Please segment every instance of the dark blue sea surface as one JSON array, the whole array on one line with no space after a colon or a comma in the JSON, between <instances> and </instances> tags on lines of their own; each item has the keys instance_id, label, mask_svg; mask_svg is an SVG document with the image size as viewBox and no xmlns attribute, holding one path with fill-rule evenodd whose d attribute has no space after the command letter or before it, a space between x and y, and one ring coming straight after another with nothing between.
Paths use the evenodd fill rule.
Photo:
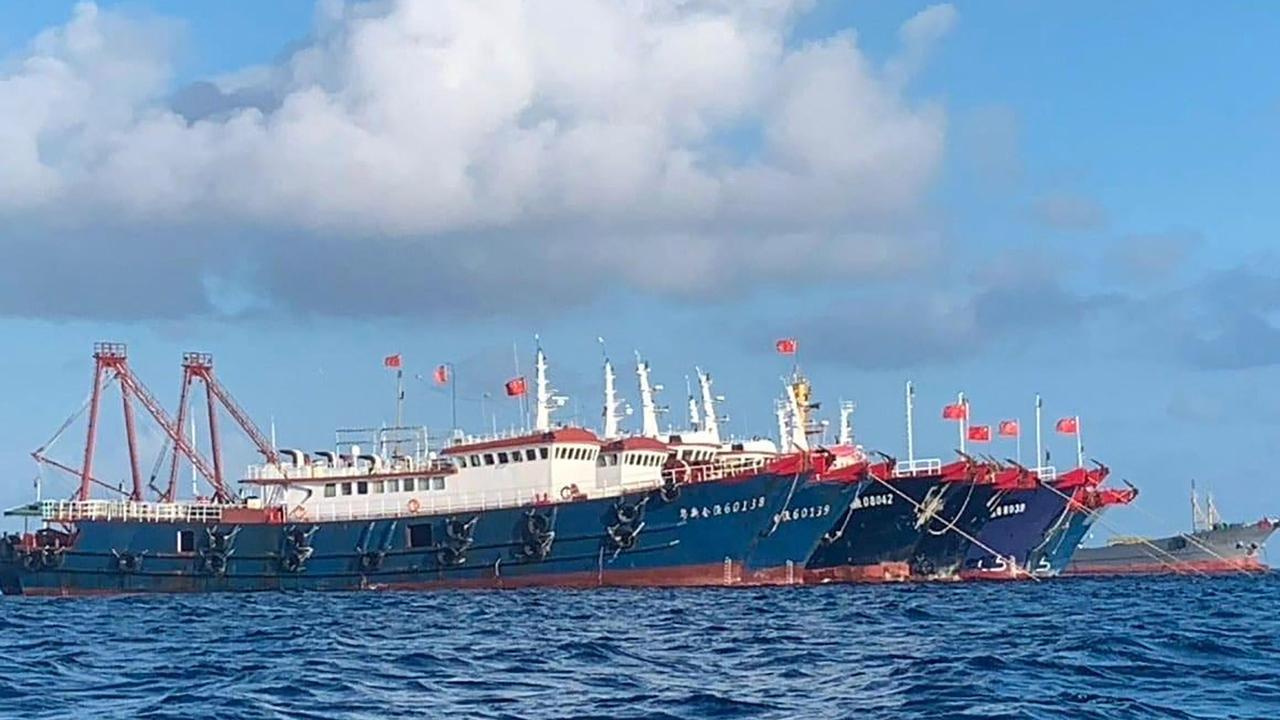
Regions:
<instances>
[{"instance_id":1,"label":"dark blue sea surface","mask_svg":"<svg viewBox=\"0 0 1280 720\"><path fill-rule=\"evenodd\" d=\"M1264 718L1280 713L1280 575L1257 577L1084 580L1065 579L1038 583L821 587L750 590L554 591L244 595L0 600L0 718L305 718L534 717L685 718L733 717L860 718Z\"/></svg>"}]
</instances>

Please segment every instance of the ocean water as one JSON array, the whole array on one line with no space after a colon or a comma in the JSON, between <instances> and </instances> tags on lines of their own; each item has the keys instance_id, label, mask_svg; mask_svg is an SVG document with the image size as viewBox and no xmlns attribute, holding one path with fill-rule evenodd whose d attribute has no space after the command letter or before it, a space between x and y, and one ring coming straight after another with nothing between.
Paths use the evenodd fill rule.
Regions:
<instances>
[{"instance_id":1,"label":"ocean water","mask_svg":"<svg viewBox=\"0 0 1280 720\"><path fill-rule=\"evenodd\" d=\"M0 600L0 718L517 718L566 717L645 718L779 717L816 718L1265 718L1280 714L1280 574L1261 577L1059 580L1038 583L821 587L748 590L642 590L240 595Z\"/></svg>"}]
</instances>

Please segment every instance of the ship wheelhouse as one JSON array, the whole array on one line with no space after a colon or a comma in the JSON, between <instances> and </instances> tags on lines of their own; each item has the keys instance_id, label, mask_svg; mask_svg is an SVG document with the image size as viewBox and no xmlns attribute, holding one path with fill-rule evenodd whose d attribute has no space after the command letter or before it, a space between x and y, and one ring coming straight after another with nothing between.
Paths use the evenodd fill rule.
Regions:
<instances>
[{"instance_id":1,"label":"ship wheelhouse","mask_svg":"<svg viewBox=\"0 0 1280 720\"><path fill-rule=\"evenodd\" d=\"M662 482L662 472L668 458L669 448L665 443L651 438L641 437L627 437L610 442L602 446L597 463L595 489L606 492L612 489L626 489L640 487L653 487Z\"/></svg>"}]
</instances>

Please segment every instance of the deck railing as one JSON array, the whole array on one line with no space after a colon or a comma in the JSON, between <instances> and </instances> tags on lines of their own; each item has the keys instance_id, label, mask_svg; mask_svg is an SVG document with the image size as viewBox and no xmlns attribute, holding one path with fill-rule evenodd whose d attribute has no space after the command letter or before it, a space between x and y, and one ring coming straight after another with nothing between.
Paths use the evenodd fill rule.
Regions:
<instances>
[{"instance_id":1,"label":"deck railing","mask_svg":"<svg viewBox=\"0 0 1280 720\"><path fill-rule=\"evenodd\" d=\"M696 464L685 467L668 468L663 470L661 474L664 481L671 480L678 482L703 482L719 480L725 478L758 473L763 471L767 463L765 458L748 457L746 458L729 458L713 460L710 464Z\"/></svg>"},{"instance_id":2,"label":"deck railing","mask_svg":"<svg viewBox=\"0 0 1280 720\"><path fill-rule=\"evenodd\" d=\"M416 515L434 515L458 512L470 512L527 506L553 500L548 494L526 489L517 490L459 493L446 493L391 500L386 497L339 500L325 499L309 504L296 506L290 515L293 520L322 521L345 520ZM594 497L606 496L619 493L606 491L590 493Z\"/></svg>"},{"instance_id":3,"label":"deck railing","mask_svg":"<svg viewBox=\"0 0 1280 720\"><path fill-rule=\"evenodd\" d=\"M902 477L907 476L918 476L935 475L941 473L942 461L937 458L925 458L906 461L900 461L895 464L894 471L894 476Z\"/></svg>"},{"instance_id":4,"label":"deck railing","mask_svg":"<svg viewBox=\"0 0 1280 720\"><path fill-rule=\"evenodd\" d=\"M224 505L197 503L159 503L95 500L82 501L44 500L40 505L42 519L48 521L69 522L94 520L156 522L219 522L222 518Z\"/></svg>"}]
</instances>

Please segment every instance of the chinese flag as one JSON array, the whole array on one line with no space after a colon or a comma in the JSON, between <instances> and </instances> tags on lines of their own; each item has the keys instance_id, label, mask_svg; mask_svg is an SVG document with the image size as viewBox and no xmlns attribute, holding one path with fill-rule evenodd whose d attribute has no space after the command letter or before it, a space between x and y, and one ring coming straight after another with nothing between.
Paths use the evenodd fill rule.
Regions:
<instances>
[{"instance_id":1,"label":"chinese flag","mask_svg":"<svg viewBox=\"0 0 1280 720\"><path fill-rule=\"evenodd\" d=\"M384 357L384 367L389 368L398 369L402 367L402 361L401 354L398 353Z\"/></svg>"},{"instance_id":2,"label":"chinese flag","mask_svg":"<svg viewBox=\"0 0 1280 720\"><path fill-rule=\"evenodd\" d=\"M797 340L793 338L784 338L776 341L775 346L778 353L785 355L792 355L796 354L798 346Z\"/></svg>"},{"instance_id":3,"label":"chinese flag","mask_svg":"<svg viewBox=\"0 0 1280 720\"><path fill-rule=\"evenodd\" d=\"M437 385L446 385L449 381L449 369L447 365L438 365L434 372L434 380Z\"/></svg>"},{"instance_id":4,"label":"chinese flag","mask_svg":"<svg viewBox=\"0 0 1280 720\"><path fill-rule=\"evenodd\" d=\"M1006 437L1017 437L1020 433L1019 424L1017 420L1004 420L999 423L998 431L999 435Z\"/></svg>"},{"instance_id":5,"label":"chinese flag","mask_svg":"<svg viewBox=\"0 0 1280 720\"><path fill-rule=\"evenodd\" d=\"M1074 417L1069 417L1058 420L1055 427L1056 431L1063 434L1074 435L1078 433L1078 419Z\"/></svg>"},{"instance_id":6,"label":"chinese flag","mask_svg":"<svg viewBox=\"0 0 1280 720\"><path fill-rule=\"evenodd\" d=\"M525 378L521 376L512 379L506 382L505 386L506 394L511 397L522 396L526 394L526 383Z\"/></svg>"},{"instance_id":7,"label":"chinese flag","mask_svg":"<svg viewBox=\"0 0 1280 720\"><path fill-rule=\"evenodd\" d=\"M976 442L989 442L991 439L991 427L988 425L976 425L968 428L968 432L967 436L969 441Z\"/></svg>"},{"instance_id":8,"label":"chinese flag","mask_svg":"<svg viewBox=\"0 0 1280 720\"><path fill-rule=\"evenodd\" d=\"M950 404L943 407L942 415L943 419L948 420L964 420L967 416L967 410L965 405L961 404Z\"/></svg>"}]
</instances>

